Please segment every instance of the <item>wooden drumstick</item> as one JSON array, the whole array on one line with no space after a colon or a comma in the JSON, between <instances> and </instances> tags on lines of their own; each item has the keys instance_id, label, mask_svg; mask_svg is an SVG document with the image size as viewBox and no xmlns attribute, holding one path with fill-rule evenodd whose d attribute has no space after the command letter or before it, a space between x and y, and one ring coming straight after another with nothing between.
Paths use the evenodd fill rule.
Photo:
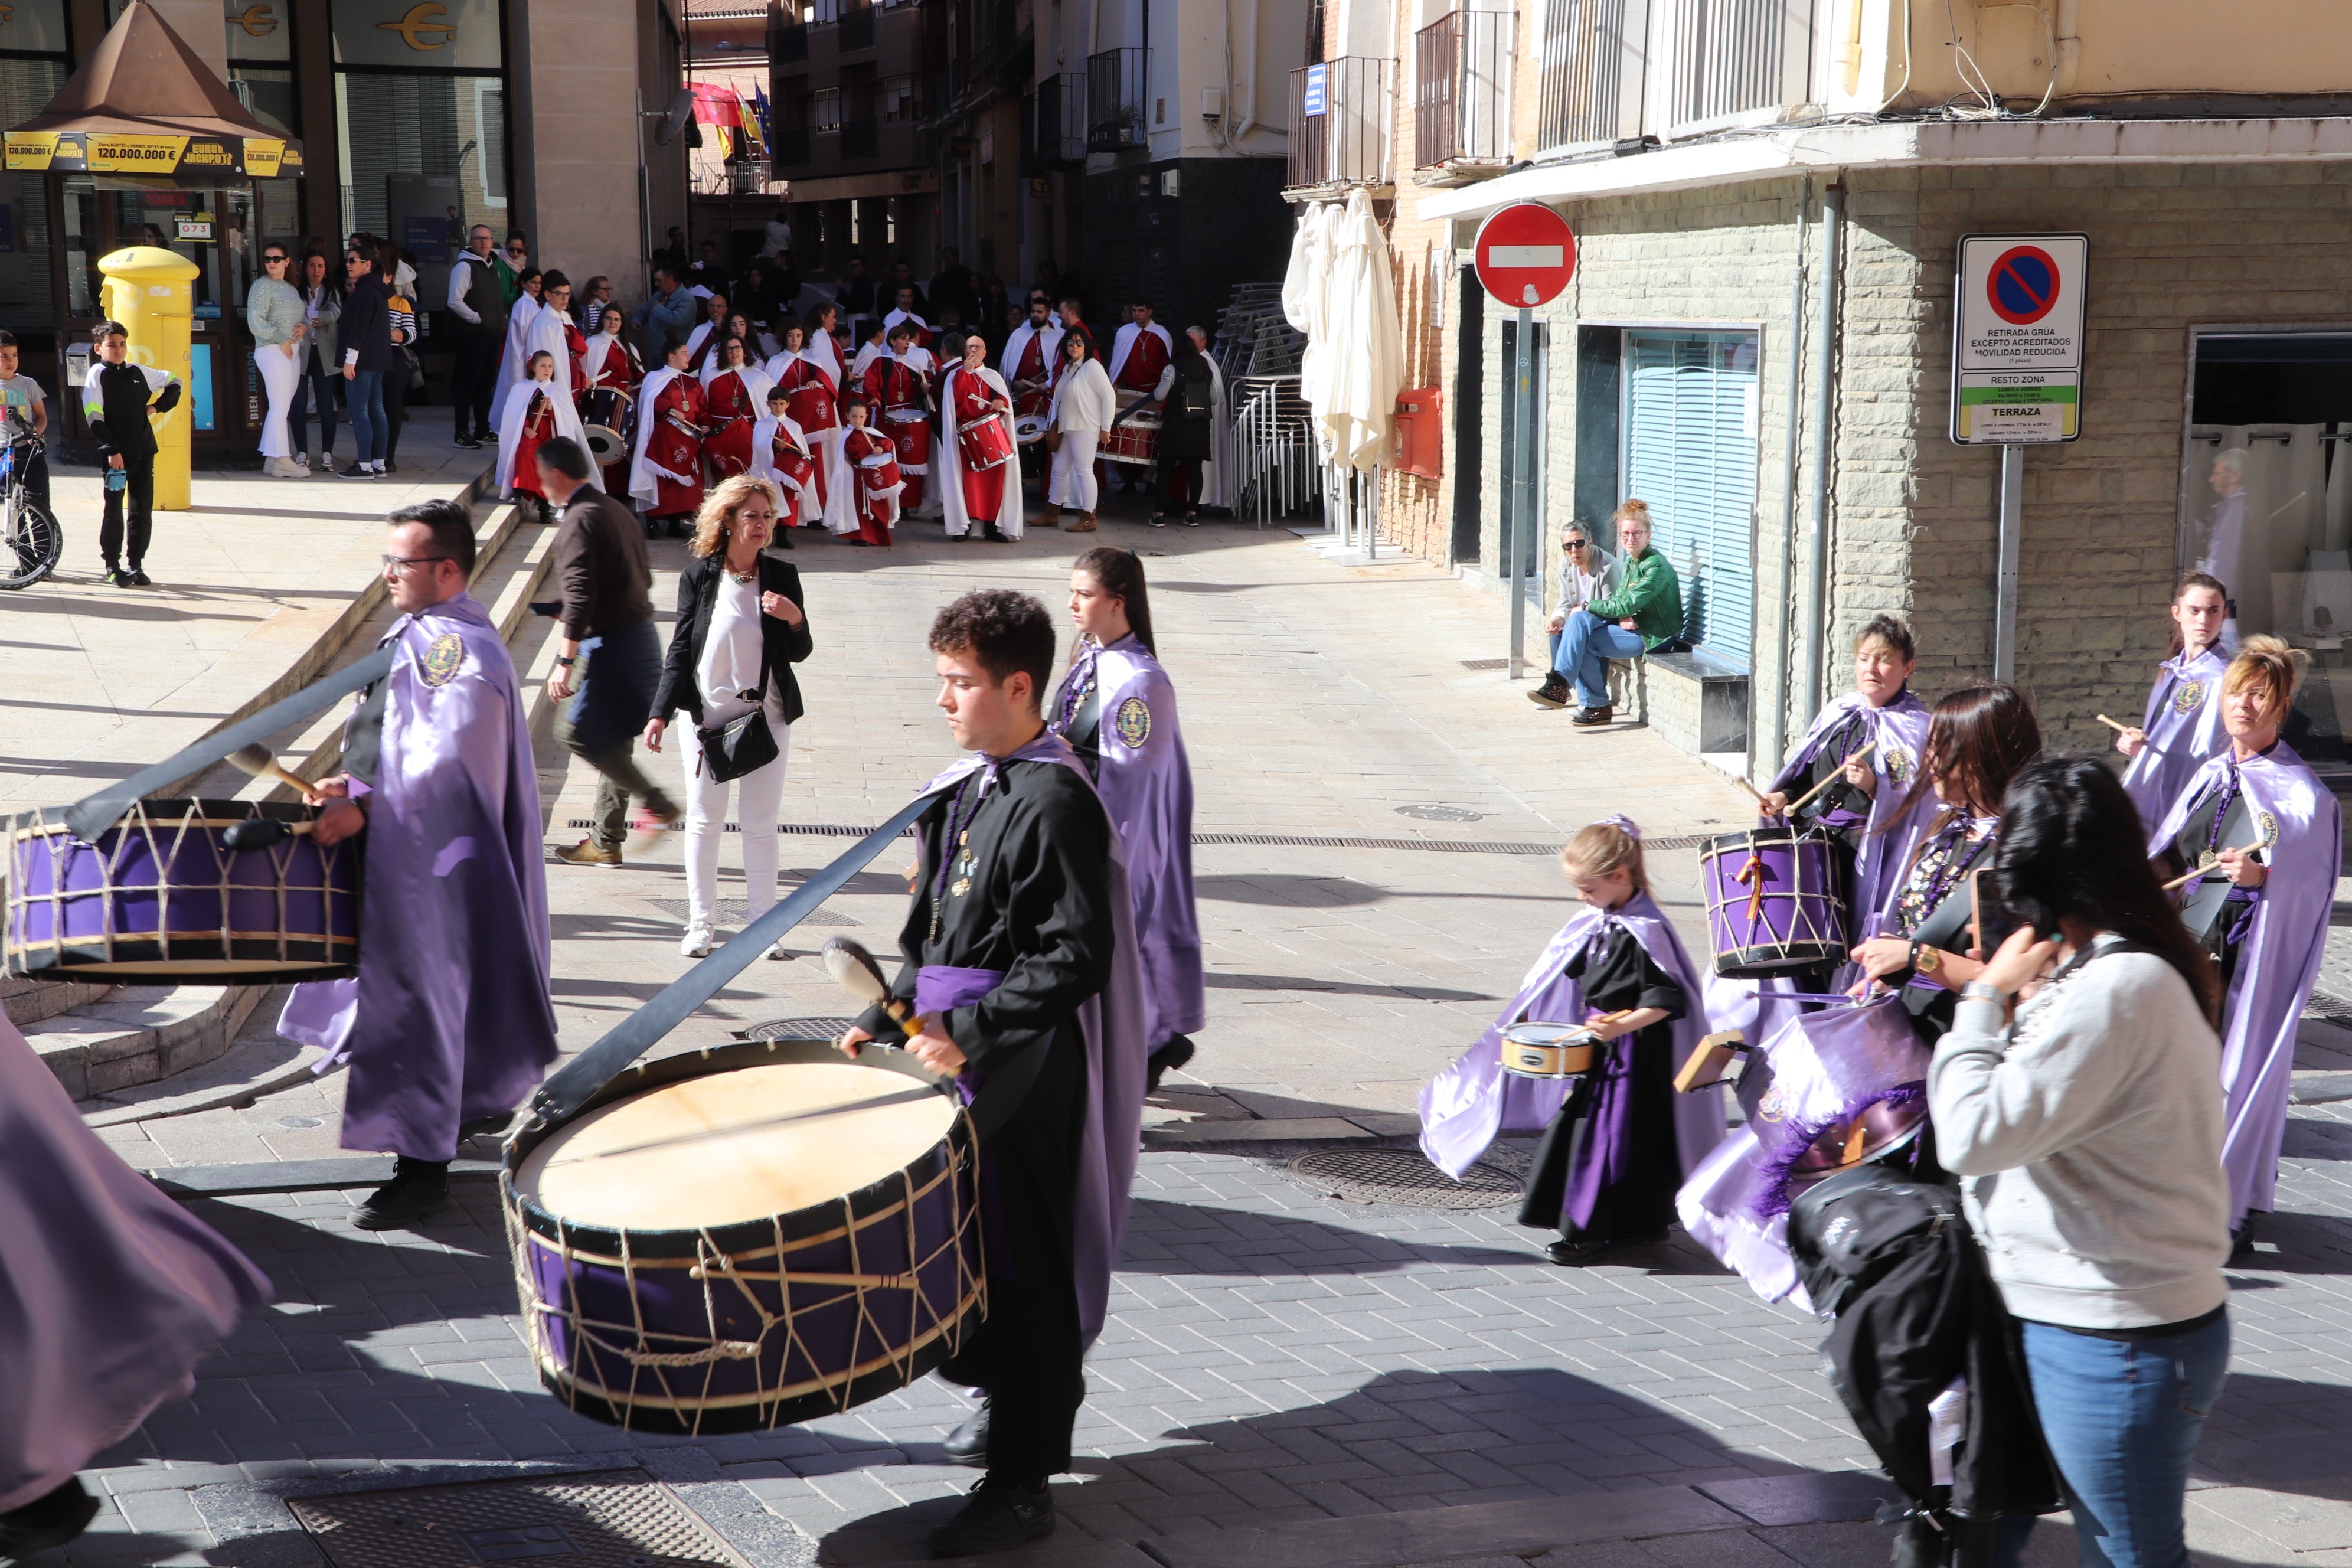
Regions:
<instances>
[{"instance_id":1,"label":"wooden drumstick","mask_svg":"<svg viewBox=\"0 0 2352 1568\"><path fill-rule=\"evenodd\" d=\"M1866 757L1876 748L1877 742L1874 740L1844 759L1841 764L1840 771L1824 777L1802 796L1790 805L1785 815L1792 816L1834 782L1842 779L1843 764Z\"/></svg>"},{"instance_id":2,"label":"wooden drumstick","mask_svg":"<svg viewBox=\"0 0 2352 1568\"><path fill-rule=\"evenodd\" d=\"M307 797L312 791L311 784L282 767L264 744L256 743L243 747L233 752L226 760L252 777L271 779L293 788Z\"/></svg>"},{"instance_id":3,"label":"wooden drumstick","mask_svg":"<svg viewBox=\"0 0 2352 1568\"><path fill-rule=\"evenodd\" d=\"M2104 714L2094 715L2097 721L2107 726L2119 733L2130 733L2137 727L2121 723Z\"/></svg>"},{"instance_id":4,"label":"wooden drumstick","mask_svg":"<svg viewBox=\"0 0 2352 1568\"><path fill-rule=\"evenodd\" d=\"M2169 892L2219 867L2219 856L2210 849L2200 855L2199 864L2190 870L2163 885L2161 891ZM2260 840L2236 852L2242 854L2250 854L2273 847L2276 841L2275 823L2272 822Z\"/></svg>"}]
</instances>

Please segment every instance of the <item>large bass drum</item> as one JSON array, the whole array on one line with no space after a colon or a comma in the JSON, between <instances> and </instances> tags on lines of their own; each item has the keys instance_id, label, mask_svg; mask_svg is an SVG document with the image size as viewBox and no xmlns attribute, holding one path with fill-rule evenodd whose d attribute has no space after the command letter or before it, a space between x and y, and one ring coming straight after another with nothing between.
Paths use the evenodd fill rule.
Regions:
<instances>
[{"instance_id":1,"label":"large bass drum","mask_svg":"<svg viewBox=\"0 0 2352 1568\"><path fill-rule=\"evenodd\" d=\"M961 1103L905 1053L872 1047L852 1060L820 1041L757 1042L643 1063L620 1076L564 1122L529 1125L509 1142L500 1187L527 1335L542 1382L577 1413L631 1429L688 1434L762 1429L844 1410L908 1384L952 1353L984 1306L975 1131Z\"/></svg>"},{"instance_id":2,"label":"large bass drum","mask_svg":"<svg viewBox=\"0 0 2352 1568\"><path fill-rule=\"evenodd\" d=\"M321 848L308 834L313 812L297 805L239 800L141 800L91 844L66 826L64 807L27 811L0 820L5 834L5 899L0 910L0 968L10 974L119 983L267 984L345 977L354 973L360 933L362 839Z\"/></svg>"}]
</instances>

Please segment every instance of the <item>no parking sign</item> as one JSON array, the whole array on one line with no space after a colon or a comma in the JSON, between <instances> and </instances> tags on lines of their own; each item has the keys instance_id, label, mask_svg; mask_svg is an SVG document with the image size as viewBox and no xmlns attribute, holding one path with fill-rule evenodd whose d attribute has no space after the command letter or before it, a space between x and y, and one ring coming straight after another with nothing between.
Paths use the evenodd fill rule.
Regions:
<instances>
[{"instance_id":1,"label":"no parking sign","mask_svg":"<svg viewBox=\"0 0 2352 1568\"><path fill-rule=\"evenodd\" d=\"M2073 441L2080 433L2087 240L2082 235L1963 236L1958 246L1950 431L1956 444L2022 445Z\"/></svg>"}]
</instances>

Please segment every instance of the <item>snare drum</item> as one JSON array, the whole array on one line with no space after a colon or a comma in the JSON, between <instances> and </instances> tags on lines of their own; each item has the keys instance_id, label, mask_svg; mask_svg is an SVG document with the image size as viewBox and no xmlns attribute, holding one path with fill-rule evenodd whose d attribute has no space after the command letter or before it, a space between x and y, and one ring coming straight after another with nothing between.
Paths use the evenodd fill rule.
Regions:
<instances>
[{"instance_id":1,"label":"snare drum","mask_svg":"<svg viewBox=\"0 0 2352 1568\"><path fill-rule=\"evenodd\" d=\"M1049 420L1046 415L1040 413L1019 416L1014 422L1016 444L1030 445L1043 440L1049 428Z\"/></svg>"},{"instance_id":2,"label":"snare drum","mask_svg":"<svg viewBox=\"0 0 2352 1568\"><path fill-rule=\"evenodd\" d=\"M860 488L872 496L895 493L902 487L902 476L895 453L890 451L872 452L857 461L856 478Z\"/></svg>"},{"instance_id":3,"label":"snare drum","mask_svg":"<svg viewBox=\"0 0 2352 1568\"><path fill-rule=\"evenodd\" d=\"M958 428L957 438L960 463L968 470L979 472L1001 466L1014 456L1014 445L1003 418L995 414L962 423Z\"/></svg>"},{"instance_id":4,"label":"snare drum","mask_svg":"<svg viewBox=\"0 0 2352 1568\"><path fill-rule=\"evenodd\" d=\"M528 1341L542 1383L578 1413L626 1428L688 1434L760 1429L841 1411L906 1385L951 1354L978 1319L984 1291L974 1129L958 1100L904 1052L873 1048L846 1060L824 1041L756 1042L638 1064L559 1125L529 1124L507 1146L501 1195Z\"/></svg>"},{"instance_id":5,"label":"snare drum","mask_svg":"<svg viewBox=\"0 0 2352 1568\"><path fill-rule=\"evenodd\" d=\"M1120 417L1103 437L1098 447L1098 455L1107 461L1133 465L1149 465L1156 461L1156 445L1162 420L1157 413L1147 410Z\"/></svg>"},{"instance_id":6,"label":"snare drum","mask_svg":"<svg viewBox=\"0 0 2352 1568\"><path fill-rule=\"evenodd\" d=\"M1716 974L1728 978L1759 978L1843 962L1849 952L1843 891L1839 884L1837 849L1829 835L1818 829L1796 830L1785 826L1767 826L1716 837L1699 852Z\"/></svg>"},{"instance_id":7,"label":"snare drum","mask_svg":"<svg viewBox=\"0 0 2352 1568\"><path fill-rule=\"evenodd\" d=\"M138 802L93 845L76 837L64 824L65 807L19 813L6 819L5 904L0 905L0 972L54 979L97 979L118 983L266 984L333 978L352 974L359 950L362 840L355 838L322 849L304 831L283 834L273 825L257 830L276 841L261 847L232 848L226 840L240 825L268 824L306 830L314 815L304 805L229 800L148 800Z\"/></svg>"},{"instance_id":8,"label":"snare drum","mask_svg":"<svg viewBox=\"0 0 2352 1568\"><path fill-rule=\"evenodd\" d=\"M1603 1042L1590 1027L1559 1023L1530 1022L1507 1026L1502 1032L1500 1049L1502 1065L1506 1072L1523 1078L1551 1079L1579 1077L1593 1069L1601 1058Z\"/></svg>"}]
</instances>

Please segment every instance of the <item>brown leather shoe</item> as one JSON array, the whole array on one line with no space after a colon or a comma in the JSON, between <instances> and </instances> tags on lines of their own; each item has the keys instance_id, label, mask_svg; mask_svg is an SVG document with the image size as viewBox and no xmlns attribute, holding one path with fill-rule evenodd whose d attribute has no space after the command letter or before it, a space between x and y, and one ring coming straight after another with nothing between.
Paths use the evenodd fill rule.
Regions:
<instances>
[{"instance_id":1,"label":"brown leather shoe","mask_svg":"<svg viewBox=\"0 0 2352 1568\"><path fill-rule=\"evenodd\" d=\"M621 850L617 847L607 850L598 848L591 838L583 838L573 846L551 851L557 859L573 865L617 868L624 864Z\"/></svg>"},{"instance_id":2,"label":"brown leather shoe","mask_svg":"<svg viewBox=\"0 0 2352 1568\"><path fill-rule=\"evenodd\" d=\"M1608 724L1613 721L1613 708L1609 706L1580 709L1572 717L1570 722L1574 725L1583 727L1594 727Z\"/></svg>"},{"instance_id":3,"label":"brown leather shoe","mask_svg":"<svg viewBox=\"0 0 2352 1568\"><path fill-rule=\"evenodd\" d=\"M1077 522L1064 524L1065 531L1073 532L1097 531L1097 523L1092 515L1084 515Z\"/></svg>"}]
</instances>

